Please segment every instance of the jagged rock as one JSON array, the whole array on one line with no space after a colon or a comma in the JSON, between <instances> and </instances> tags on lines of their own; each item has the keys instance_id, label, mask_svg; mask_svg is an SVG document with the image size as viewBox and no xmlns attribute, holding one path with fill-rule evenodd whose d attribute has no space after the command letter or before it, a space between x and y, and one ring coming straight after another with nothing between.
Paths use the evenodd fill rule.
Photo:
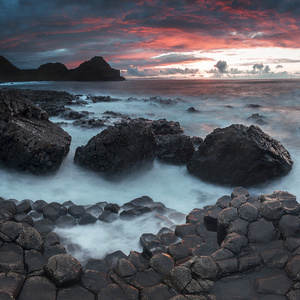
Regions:
<instances>
[{"instance_id":1,"label":"jagged rock","mask_svg":"<svg viewBox=\"0 0 300 300\"><path fill-rule=\"evenodd\" d=\"M251 254L246 256L241 257L239 260L239 271L242 272L248 270L253 269L257 267L261 268L263 265L263 260L260 254L256 253L255 254Z\"/></svg>"},{"instance_id":2,"label":"jagged rock","mask_svg":"<svg viewBox=\"0 0 300 300\"><path fill-rule=\"evenodd\" d=\"M0 159L3 164L8 167L20 170L27 170L36 174L43 174L48 172L55 171L59 168L62 161L69 151L71 141L71 137L62 129L48 120L49 116L45 111L38 107L31 101L21 96L17 90L0 90L0 110L1 114L0 121Z\"/></svg>"},{"instance_id":3,"label":"jagged rock","mask_svg":"<svg viewBox=\"0 0 300 300\"><path fill-rule=\"evenodd\" d=\"M183 238L187 235L192 235L196 234L195 225L187 223L188 224L177 225L175 229L175 234L180 237Z\"/></svg>"},{"instance_id":4,"label":"jagged rock","mask_svg":"<svg viewBox=\"0 0 300 300\"><path fill-rule=\"evenodd\" d=\"M139 289L141 289L147 287L152 287L157 285L161 283L163 278L163 276L151 268L149 268L149 269L137 272L134 276L134 277L130 282L131 285Z\"/></svg>"},{"instance_id":5,"label":"jagged rock","mask_svg":"<svg viewBox=\"0 0 300 300\"><path fill-rule=\"evenodd\" d=\"M217 265L222 273L222 275L225 275L236 272L239 270L239 267L237 258L229 258L231 259L226 259L218 261L215 261Z\"/></svg>"},{"instance_id":6,"label":"jagged rock","mask_svg":"<svg viewBox=\"0 0 300 300\"><path fill-rule=\"evenodd\" d=\"M192 160L187 165L189 172L205 180L221 184L251 186L249 185L259 184L287 174L291 170L293 162L288 151L283 147L281 143L273 139L256 126L247 127L243 125L236 124L222 129L218 128L208 135L193 156Z\"/></svg>"},{"instance_id":7,"label":"jagged rock","mask_svg":"<svg viewBox=\"0 0 300 300\"><path fill-rule=\"evenodd\" d=\"M48 278L40 276L34 276L26 279L25 283L21 292L18 298L20 300L40 300L42 294L42 299L45 300L51 300L56 299L56 295L57 289L53 282L51 282Z\"/></svg>"},{"instance_id":8,"label":"jagged rock","mask_svg":"<svg viewBox=\"0 0 300 300\"><path fill-rule=\"evenodd\" d=\"M21 203L16 206L17 212L20 213L29 213L31 210L31 205L32 201L30 200L23 200Z\"/></svg>"},{"instance_id":9,"label":"jagged rock","mask_svg":"<svg viewBox=\"0 0 300 300\"><path fill-rule=\"evenodd\" d=\"M108 266L112 268L116 266L119 260L119 259L123 258L127 259L127 256L121 251L119 250L107 255L106 256L104 260Z\"/></svg>"},{"instance_id":10,"label":"jagged rock","mask_svg":"<svg viewBox=\"0 0 300 300\"><path fill-rule=\"evenodd\" d=\"M168 247L168 251L173 258L177 261L187 257L191 254L191 249L185 244L181 242L178 243L173 245L171 245Z\"/></svg>"},{"instance_id":11,"label":"jagged rock","mask_svg":"<svg viewBox=\"0 0 300 300\"><path fill-rule=\"evenodd\" d=\"M285 215L283 216L282 216L279 222L279 229L284 239L291 236L299 236L300 224L300 220L298 216L290 215Z\"/></svg>"},{"instance_id":12,"label":"jagged rock","mask_svg":"<svg viewBox=\"0 0 300 300\"><path fill-rule=\"evenodd\" d=\"M33 220L31 216L25 213L18 213L16 214L15 214L13 219L17 222L28 223L30 225L34 224L33 223Z\"/></svg>"},{"instance_id":13,"label":"jagged rock","mask_svg":"<svg viewBox=\"0 0 300 300\"><path fill-rule=\"evenodd\" d=\"M56 285L60 287L76 283L79 281L82 274L82 267L80 263L76 259L70 255L66 254L59 254L51 257L48 261L44 268L44 270L49 277Z\"/></svg>"},{"instance_id":14,"label":"jagged rock","mask_svg":"<svg viewBox=\"0 0 300 300\"><path fill-rule=\"evenodd\" d=\"M248 245L248 240L246 236L235 233L231 233L227 235L226 236L224 240L221 245L223 247L231 251L236 254L240 253L242 249Z\"/></svg>"},{"instance_id":15,"label":"jagged rock","mask_svg":"<svg viewBox=\"0 0 300 300\"><path fill-rule=\"evenodd\" d=\"M54 222L48 219L41 219L35 222L34 221L33 227L39 232L42 237L45 236L54 229Z\"/></svg>"},{"instance_id":16,"label":"jagged rock","mask_svg":"<svg viewBox=\"0 0 300 300\"><path fill-rule=\"evenodd\" d=\"M47 247L44 247L42 253L44 257L48 260L49 258L54 256L57 255L62 254L66 254L67 252L64 246L63 246L59 244L55 244L55 245Z\"/></svg>"},{"instance_id":17,"label":"jagged rock","mask_svg":"<svg viewBox=\"0 0 300 300\"><path fill-rule=\"evenodd\" d=\"M144 126L140 124L122 123L108 128L92 138L86 146L77 147L74 159L75 163L86 167L98 172L102 172L108 175L114 174L129 168L138 163L152 162L154 160L156 145L155 139L153 133Z\"/></svg>"},{"instance_id":18,"label":"jagged rock","mask_svg":"<svg viewBox=\"0 0 300 300\"><path fill-rule=\"evenodd\" d=\"M250 203L243 203L238 209L238 213L239 217L249 222L255 221L258 218L259 214L258 210L255 206Z\"/></svg>"},{"instance_id":19,"label":"jagged rock","mask_svg":"<svg viewBox=\"0 0 300 300\"><path fill-rule=\"evenodd\" d=\"M98 295L98 300L107 300L116 299L123 300L127 300L128 298L121 288L118 285L114 284L109 284L109 285L103 288Z\"/></svg>"},{"instance_id":20,"label":"jagged rock","mask_svg":"<svg viewBox=\"0 0 300 300\"><path fill-rule=\"evenodd\" d=\"M189 136L177 134L170 134L166 135L156 135L157 147L156 154L159 159L168 162L179 164L184 164L188 162L192 157L195 150L191 139Z\"/></svg>"},{"instance_id":21,"label":"jagged rock","mask_svg":"<svg viewBox=\"0 0 300 300\"><path fill-rule=\"evenodd\" d=\"M71 227L76 225L77 223L76 219L73 217L69 215L65 215L61 216L57 219L55 221L55 225L58 227L62 228L67 227Z\"/></svg>"},{"instance_id":22,"label":"jagged rock","mask_svg":"<svg viewBox=\"0 0 300 300\"><path fill-rule=\"evenodd\" d=\"M85 268L86 270L90 270L97 271L103 273L108 273L110 269L110 268L106 263L104 260L100 259L94 259L90 258L87 263Z\"/></svg>"},{"instance_id":23,"label":"jagged rock","mask_svg":"<svg viewBox=\"0 0 300 300\"><path fill-rule=\"evenodd\" d=\"M276 220L280 219L284 212L281 202L276 200L271 200L267 201L263 201L259 209L260 215L265 218L271 220Z\"/></svg>"},{"instance_id":24,"label":"jagged rock","mask_svg":"<svg viewBox=\"0 0 300 300\"><path fill-rule=\"evenodd\" d=\"M10 272L10 271L18 273L24 273L24 268L23 249L19 246L18 245L5 243L0 249L0 267L2 272Z\"/></svg>"}]
</instances>

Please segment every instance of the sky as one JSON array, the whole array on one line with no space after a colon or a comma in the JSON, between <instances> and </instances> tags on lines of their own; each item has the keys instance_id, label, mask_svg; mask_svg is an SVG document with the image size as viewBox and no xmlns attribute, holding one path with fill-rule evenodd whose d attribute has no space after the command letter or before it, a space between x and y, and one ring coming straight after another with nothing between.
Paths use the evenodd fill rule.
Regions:
<instances>
[{"instance_id":1,"label":"sky","mask_svg":"<svg viewBox=\"0 0 300 300\"><path fill-rule=\"evenodd\" d=\"M101 56L113 67L121 70L121 74L127 78L221 78L225 79L248 78L300 78L300 0L145 0L46 0L42 1L30 0L0 0L0 54L21 69L36 68L47 62L61 62L69 68L75 68L81 63L95 56Z\"/></svg>"}]
</instances>

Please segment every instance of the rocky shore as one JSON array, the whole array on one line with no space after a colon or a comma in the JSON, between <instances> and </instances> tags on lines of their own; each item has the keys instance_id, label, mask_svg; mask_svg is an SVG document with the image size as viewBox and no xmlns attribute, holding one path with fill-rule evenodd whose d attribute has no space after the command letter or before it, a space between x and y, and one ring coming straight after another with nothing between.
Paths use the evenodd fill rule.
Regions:
<instances>
[{"instance_id":1,"label":"rocky shore","mask_svg":"<svg viewBox=\"0 0 300 300\"><path fill-rule=\"evenodd\" d=\"M257 197L250 196L248 190L238 187L233 190L232 194L223 196L217 200L216 204L199 209L195 208L186 217L186 223L176 226L174 230L164 227L156 234L145 233L140 238L140 242L143 247L143 252L131 251L128 256L119 250L100 259L90 258L85 265L67 253L66 249L60 242L60 237L52 231L57 226L78 226L98 222L112 222L116 218L135 218L142 214L155 213L159 216L164 208L157 205L153 200L146 196L136 199L120 207L111 203L88 206L78 206L69 202L64 204L25 200L0 199L0 299L41 299L41 294L46 299L126 299L210 299L282 299L295 300L300 298L300 240L299 236L300 224L299 214L300 206L295 197L287 192L278 191Z\"/></svg>"}]
</instances>

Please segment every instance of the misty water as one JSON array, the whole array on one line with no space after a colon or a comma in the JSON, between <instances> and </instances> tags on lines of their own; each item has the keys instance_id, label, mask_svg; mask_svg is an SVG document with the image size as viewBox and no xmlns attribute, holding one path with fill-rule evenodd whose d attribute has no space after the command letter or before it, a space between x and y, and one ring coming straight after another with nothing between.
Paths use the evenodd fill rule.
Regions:
<instances>
[{"instance_id":1,"label":"misty water","mask_svg":"<svg viewBox=\"0 0 300 300\"><path fill-rule=\"evenodd\" d=\"M300 80L263 81L187 80L132 80L123 82L38 82L0 85L0 87L47 89L70 92L79 95L87 103L83 106L72 106L72 110L94 112L93 117L103 117L104 112L109 111L121 113L133 118L142 117L155 120L163 118L179 122L187 135L204 137L216 128L239 123L247 125L258 125L265 132L282 143L290 153L294 162L293 169L286 177L249 189L253 196L284 189L300 198L300 119ZM193 209L212 204L223 195L230 195L233 188L211 184L189 175L185 166L178 166L155 161L152 167L129 172L118 180L108 180L95 173L74 165L73 159L76 148L87 143L89 139L104 129L86 129L75 126L69 121L58 118L52 118L52 122L68 122L60 126L72 136L71 150L58 172L54 175L36 176L26 173L0 169L1 197L20 200L27 199L63 202L71 200L74 204L89 205L103 201L121 205L135 198L146 195L170 208L168 217L174 224L184 222L184 220L173 219L169 216L174 210L187 214ZM70 253L83 261L88 257L101 258L107 254L120 249L128 255L130 250L140 250L139 238L142 233L157 233L162 226L172 227L170 222L151 214L131 221L119 220L108 224L98 221L96 224L56 230L64 238L64 242ZM117 101L95 103L87 99L88 94L110 96ZM255 118L249 118L254 114L259 114L264 123L257 124ZM117 123L119 118L107 118L107 125ZM194 107L199 112L193 113L187 112L189 107ZM78 247L68 247L72 243Z\"/></svg>"}]
</instances>

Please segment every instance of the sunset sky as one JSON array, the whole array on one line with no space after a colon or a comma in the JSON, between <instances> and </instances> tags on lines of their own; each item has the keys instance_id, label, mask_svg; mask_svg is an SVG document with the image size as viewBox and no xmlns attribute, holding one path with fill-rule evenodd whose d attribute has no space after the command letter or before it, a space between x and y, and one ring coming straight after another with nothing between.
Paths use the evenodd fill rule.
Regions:
<instances>
[{"instance_id":1,"label":"sunset sky","mask_svg":"<svg viewBox=\"0 0 300 300\"><path fill-rule=\"evenodd\" d=\"M36 68L40 65L49 62L62 62L69 68L75 68L82 62L96 56L102 56L113 67L119 69L126 78L241 78L300 78L300 0L184 0L180 1L170 0L47 0L43 1L23 0L0 0L0 54L21 69Z\"/></svg>"}]
</instances>

